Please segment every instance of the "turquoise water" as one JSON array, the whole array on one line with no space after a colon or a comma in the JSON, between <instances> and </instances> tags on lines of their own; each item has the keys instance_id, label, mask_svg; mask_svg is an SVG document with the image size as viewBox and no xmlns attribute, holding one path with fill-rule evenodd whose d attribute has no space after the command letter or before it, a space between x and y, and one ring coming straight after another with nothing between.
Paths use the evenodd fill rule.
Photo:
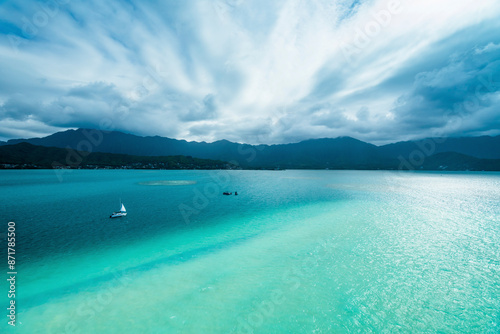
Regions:
<instances>
[{"instance_id":1,"label":"turquoise water","mask_svg":"<svg viewBox=\"0 0 500 334\"><path fill-rule=\"evenodd\" d=\"M500 333L500 173L413 173L374 171L176 171L77 170L59 174L48 171L0 171L0 212L4 234L9 220L16 223L16 284L17 328L7 326L8 287L5 281L1 287L5 313L1 332L34 333L390 333ZM109 220L109 213L119 209L120 198L127 207L128 217ZM238 191L238 196L221 196L222 191ZM7 252L3 235L2 254Z\"/></svg>"}]
</instances>

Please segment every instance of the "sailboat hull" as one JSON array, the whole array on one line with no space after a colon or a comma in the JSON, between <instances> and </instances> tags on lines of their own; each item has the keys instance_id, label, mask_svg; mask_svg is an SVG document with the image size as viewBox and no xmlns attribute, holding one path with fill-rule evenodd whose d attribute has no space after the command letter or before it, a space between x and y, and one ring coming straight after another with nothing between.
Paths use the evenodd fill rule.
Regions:
<instances>
[{"instance_id":1,"label":"sailboat hull","mask_svg":"<svg viewBox=\"0 0 500 334\"><path fill-rule=\"evenodd\" d=\"M123 217L127 215L127 213L123 213L119 212L120 213L112 213L114 214L110 215L110 218L116 218Z\"/></svg>"}]
</instances>

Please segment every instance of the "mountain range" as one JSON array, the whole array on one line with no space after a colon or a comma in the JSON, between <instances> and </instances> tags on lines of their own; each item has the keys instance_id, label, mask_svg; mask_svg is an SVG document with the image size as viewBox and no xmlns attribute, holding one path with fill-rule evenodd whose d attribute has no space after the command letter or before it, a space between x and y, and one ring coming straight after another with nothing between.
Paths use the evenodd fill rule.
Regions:
<instances>
[{"instance_id":1,"label":"mountain range","mask_svg":"<svg viewBox=\"0 0 500 334\"><path fill-rule=\"evenodd\" d=\"M378 146L349 137L327 138L306 140L298 143L271 145L257 145L241 144L223 140L211 143L201 142L191 142L156 136L143 137L116 131L104 131L89 129L79 129L60 132L42 138L20 139L13 139L6 142L0 142L0 145L13 145L25 142L34 145L83 151L133 155L138 156L189 156L197 158L231 162L244 168L288 169L292 168L331 169L395 169L450 170L500 170L500 136L463 137L457 138L431 138L415 141L408 141Z\"/></svg>"},{"instance_id":2,"label":"mountain range","mask_svg":"<svg viewBox=\"0 0 500 334\"><path fill-rule=\"evenodd\" d=\"M227 169L236 167L221 161L217 161L208 159L201 159L185 156L136 156L132 155L95 152L91 153L82 151L73 150L69 150L61 148L40 146L24 142L16 144L0 146L0 169L4 168L9 169L48 169L69 168L94 169L98 168L105 169Z\"/></svg>"}]
</instances>

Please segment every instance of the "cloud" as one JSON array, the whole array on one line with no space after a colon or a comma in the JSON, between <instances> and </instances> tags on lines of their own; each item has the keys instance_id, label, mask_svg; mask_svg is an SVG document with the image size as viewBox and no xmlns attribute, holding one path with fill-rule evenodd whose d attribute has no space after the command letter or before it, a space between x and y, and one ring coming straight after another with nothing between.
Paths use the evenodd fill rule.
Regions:
<instances>
[{"instance_id":1,"label":"cloud","mask_svg":"<svg viewBox=\"0 0 500 334\"><path fill-rule=\"evenodd\" d=\"M214 94L209 94L205 96L201 102L195 101L189 108L186 113L179 112L179 120L189 122L215 118L217 109L216 100Z\"/></svg>"},{"instance_id":2,"label":"cloud","mask_svg":"<svg viewBox=\"0 0 500 334\"><path fill-rule=\"evenodd\" d=\"M439 1L357 0L328 1L276 0L212 0L149 2L112 0L79 2L30 0L21 2L5 1L0 8L0 140L38 135L76 127L100 127L104 122L116 129L143 135L160 135L185 139L210 141L222 139L253 143L281 143L319 137L351 136L376 143L423 137L435 133L453 136L498 133L498 78L500 3L494 0Z\"/></svg>"},{"instance_id":3,"label":"cloud","mask_svg":"<svg viewBox=\"0 0 500 334\"><path fill-rule=\"evenodd\" d=\"M480 54L492 52L500 49L500 44L491 43L491 42L482 48L476 48L475 52L476 54Z\"/></svg>"},{"instance_id":4,"label":"cloud","mask_svg":"<svg viewBox=\"0 0 500 334\"><path fill-rule=\"evenodd\" d=\"M411 89L397 100L397 104L392 111L396 116L397 123L409 132L413 132L420 135L424 134L429 135L431 130L435 132L442 132L442 135L454 135L458 133L465 135L469 135L491 130L500 130L497 126L499 117L498 106L498 98L500 94L500 49L488 46L476 48L452 56L447 65L429 72L422 72L417 75Z\"/></svg>"}]
</instances>

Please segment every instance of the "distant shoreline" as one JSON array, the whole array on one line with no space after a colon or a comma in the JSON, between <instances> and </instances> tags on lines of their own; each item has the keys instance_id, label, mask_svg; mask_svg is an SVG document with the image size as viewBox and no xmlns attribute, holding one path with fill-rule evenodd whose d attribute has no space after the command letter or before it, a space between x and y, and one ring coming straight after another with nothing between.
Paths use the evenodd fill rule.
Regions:
<instances>
[{"instance_id":1,"label":"distant shoreline","mask_svg":"<svg viewBox=\"0 0 500 334\"><path fill-rule=\"evenodd\" d=\"M196 155L172 155L168 156L146 155L134 155L119 153L114 153L79 151L71 148L49 147L22 142L17 144L0 146L0 169L127 169L150 170L212 170L216 169L275 170L389 170L457 171L500 171L500 159L479 158L456 152L441 152L413 151L407 156L402 154L394 157L373 158L369 152L362 150L358 152L346 148L344 153L314 146L301 149L294 149L286 153L259 151L235 151L228 155L229 149L225 149L216 154L212 154L213 159L195 157L199 156L207 156L207 152ZM260 158L267 156L273 159ZM309 152L316 150L314 154Z\"/></svg>"},{"instance_id":2,"label":"distant shoreline","mask_svg":"<svg viewBox=\"0 0 500 334\"><path fill-rule=\"evenodd\" d=\"M5 170L80 170L146 170L150 171L153 170L164 171L168 170L199 171L224 170L256 171L277 171L277 172L290 170L295 171L303 170L304 171L371 171L402 172L438 172L442 173L455 172L468 172L473 173L480 172L500 172L500 170L455 170L449 169L445 170L441 169L415 169L411 170L405 169L350 169L346 168L342 169L306 168L292 168L284 169L262 168L183 168L127 168L107 166L101 167L85 167L73 168L69 167L65 168L52 168L48 167L26 166L6 167L5 164L0 164L0 171Z\"/></svg>"}]
</instances>

